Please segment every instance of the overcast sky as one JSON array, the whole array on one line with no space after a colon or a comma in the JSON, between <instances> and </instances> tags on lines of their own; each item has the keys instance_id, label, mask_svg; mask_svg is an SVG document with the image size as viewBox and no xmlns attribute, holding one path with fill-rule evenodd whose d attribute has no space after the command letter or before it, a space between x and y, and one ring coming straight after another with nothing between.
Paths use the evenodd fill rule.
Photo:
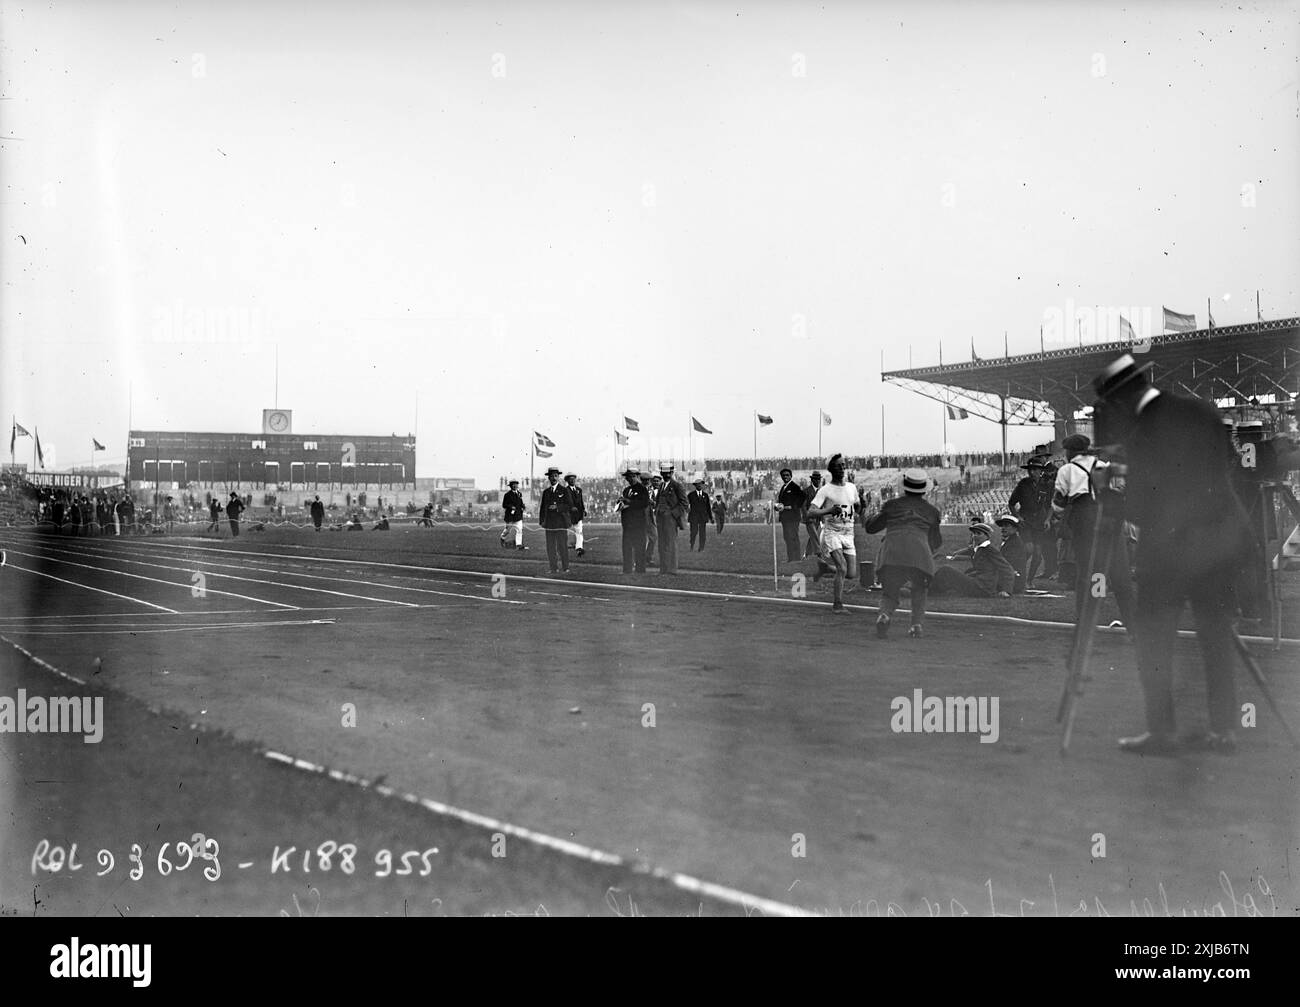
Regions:
<instances>
[{"instance_id":1,"label":"overcast sky","mask_svg":"<svg viewBox=\"0 0 1300 1007\"><path fill-rule=\"evenodd\" d=\"M1161 304L1204 318L1208 297L1219 325L1254 320L1256 288L1266 317L1300 316L1300 3L1133 3L388 3L4 3L0 60L0 406L56 449L59 467L88 463L92 435L109 448L100 459L123 459L128 423L144 429L259 431L262 408L277 404L294 410L295 432L406 434L418 425L419 475L477 476L481 486L526 469L533 429L557 441L557 462L587 474L610 465L613 430L627 414L650 436L684 440L691 412L716 433L696 439L696 454L749 456L754 409L776 419L760 436L760 454L814 453L819 408L831 415L824 450L879 452L883 402L890 451L938 451L942 438L941 406L879 381L882 350L886 369L956 360L999 354L1036 351L1043 322L1083 306L1123 307L1141 335L1159 329ZM957 449L996 449L998 426L974 419L947 425ZM1013 449L1044 439L1033 429L1011 431Z\"/></svg>"}]
</instances>

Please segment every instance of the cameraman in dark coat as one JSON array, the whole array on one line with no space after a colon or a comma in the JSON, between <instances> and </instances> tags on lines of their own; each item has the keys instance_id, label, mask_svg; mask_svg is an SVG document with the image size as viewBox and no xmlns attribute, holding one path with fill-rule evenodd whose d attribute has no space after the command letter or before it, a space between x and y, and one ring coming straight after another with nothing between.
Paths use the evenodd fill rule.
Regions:
<instances>
[{"instance_id":1,"label":"cameraman in dark coat","mask_svg":"<svg viewBox=\"0 0 1300 1007\"><path fill-rule=\"evenodd\" d=\"M1238 710L1234 679L1233 584L1243 565L1256 559L1246 517L1230 483L1230 439L1212 402L1162 392L1150 385L1149 364L1140 367L1127 353L1110 364L1093 382L1099 398L1095 411L1099 440L1127 449L1127 517L1138 526L1136 623L1139 675L1145 702L1147 732L1119 740L1121 749L1138 754L1171 755L1185 747L1228 753L1236 751L1235 727ZM1206 672L1209 731L1178 739L1175 734L1172 664L1179 616L1190 600Z\"/></svg>"}]
</instances>

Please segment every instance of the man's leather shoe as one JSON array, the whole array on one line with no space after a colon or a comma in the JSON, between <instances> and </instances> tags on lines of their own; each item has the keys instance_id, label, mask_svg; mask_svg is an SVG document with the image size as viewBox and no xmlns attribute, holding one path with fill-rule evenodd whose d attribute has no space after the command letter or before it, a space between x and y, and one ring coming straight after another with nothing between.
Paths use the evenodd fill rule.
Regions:
<instances>
[{"instance_id":1,"label":"man's leather shoe","mask_svg":"<svg viewBox=\"0 0 1300 1007\"><path fill-rule=\"evenodd\" d=\"M1124 751L1135 754L1164 756L1175 755L1180 751L1180 746L1177 740L1167 735L1161 735L1148 732L1138 736L1119 739L1119 747Z\"/></svg>"}]
</instances>

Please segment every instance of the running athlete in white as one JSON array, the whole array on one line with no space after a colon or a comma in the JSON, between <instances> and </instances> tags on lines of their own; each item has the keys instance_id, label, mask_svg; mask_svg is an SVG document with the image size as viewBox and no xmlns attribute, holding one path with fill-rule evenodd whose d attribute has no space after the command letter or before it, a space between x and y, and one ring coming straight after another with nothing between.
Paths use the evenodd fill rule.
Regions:
<instances>
[{"instance_id":1,"label":"running athlete in white","mask_svg":"<svg viewBox=\"0 0 1300 1007\"><path fill-rule=\"evenodd\" d=\"M828 460L827 467L831 474L831 481L818 489L807 512L810 518L821 518L821 540L823 555L834 567L833 593L834 598L832 611L837 614L844 614L843 595L845 577L857 578L857 563L854 535L855 510L859 503L858 493L854 484L845 480L845 466L842 454L837 453Z\"/></svg>"}]
</instances>

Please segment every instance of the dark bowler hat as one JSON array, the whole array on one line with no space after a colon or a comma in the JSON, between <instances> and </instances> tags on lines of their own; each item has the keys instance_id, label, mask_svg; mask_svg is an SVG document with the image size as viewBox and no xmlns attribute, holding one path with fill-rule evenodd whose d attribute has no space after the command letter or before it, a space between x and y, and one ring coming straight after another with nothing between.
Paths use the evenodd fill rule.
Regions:
<instances>
[{"instance_id":1,"label":"dark bowler hat","mask_svg":"<svg viewBox=\"0 0 1300 1007\"><path fill-rule=\"evenodd\" d=\"M811 482L817 482L821 481L822 477L820 470L815 470L811 472L809 477Z\"/></svg>"},{"instance_id":2,"label":"dark bowler hat","mask_svg":"<svg viewBox=\"0 0 1300 1007\"><path fill-rule=\"evenodd\" d=\"M1109 364L1092 382L1099 398L1106 399L1124 386L1136 380L1141 380L1144 384L1150 381L1148 373L1155 363L1149 362L1139 366L1131 354L1124 354Z\"/></svg>"},{"instance_id":3,"label":"dark bowler hat","mask_svg":"<svg viewBox=\"0 0 1300 1007\"><path fill-rule=\"evenodd\" d=\"M1087 451L1091 445L1091 440L1086 436L1078 433L1067 436L1062 443L1063 449L1068 452L1080 452Z\"/></svg>"},{"instance_id":4,"label":"dark bowler hat","mask_svg":"<svg viewBox=\"0 0 1300 1007\"><path fill-rule=\"evenodd\" d=\"M641 474L638 468L629 466L623 474L625 477L630 476L639 477Z\"/></svg>"}]
</instances>

